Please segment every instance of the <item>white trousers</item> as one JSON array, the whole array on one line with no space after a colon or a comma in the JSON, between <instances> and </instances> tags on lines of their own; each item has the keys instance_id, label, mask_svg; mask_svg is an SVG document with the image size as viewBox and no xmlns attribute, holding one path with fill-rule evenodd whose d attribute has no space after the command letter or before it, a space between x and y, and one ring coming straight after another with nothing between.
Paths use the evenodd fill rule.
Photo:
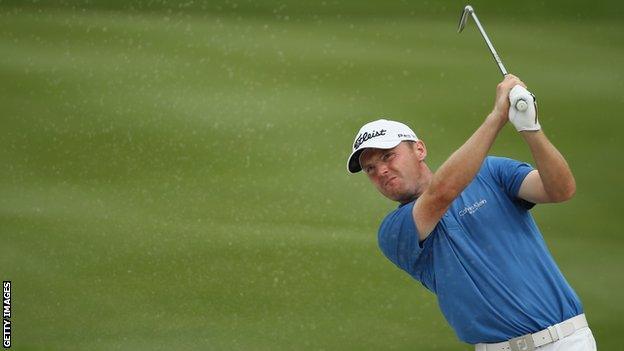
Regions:
<instances>
[{"instance_id":1,"label":"white trousers","mask_svg":"<svg viewBox=\"0 0 624 351\"><path fill-rule=\"evenodd\" d=\"M535 348L536 351L596 351L597 349L596 343L592 333L589 327L585 327L577 330L568 336L555 342ZM484 344L479 344L474 348L478 351L485 350Z\"/></svg>"},{"instance_id":2,"label":"white trousers","mask_svg":"<svg viewBox=\"0 0 624 351\"><path fill-rule=\"evenodd\" d=\"M564 338L550 344L545 345L535 349L541 351L596 351L597 349L596 343L592 333L589 327L583 328L576 331L572 334Z\"/></svg>"}]
</instances>

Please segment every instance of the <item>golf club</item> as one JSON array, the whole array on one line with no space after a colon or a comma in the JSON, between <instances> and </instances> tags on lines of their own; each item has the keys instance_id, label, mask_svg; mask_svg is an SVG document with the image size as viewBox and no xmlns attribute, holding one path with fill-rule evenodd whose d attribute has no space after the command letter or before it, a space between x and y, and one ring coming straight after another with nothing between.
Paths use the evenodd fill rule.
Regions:
<instances>
[{"instance_id":1,"label":"golf club","mask_svg":"<svg viewBox=\"0 0 624 351\"><path fill-rule=\"evenodd\" d=\"M472 16L493 57L499 68L503 76L506 76L508 73L495 49L481 24L472 6L466 5L462 11L458 27L458 33L461 33L465 27L468 19L468 15ZM515 108L519 111L524 111L528 108L528 104L525 100L521 99L516 102Z\"/></svg>"}]
</instances>

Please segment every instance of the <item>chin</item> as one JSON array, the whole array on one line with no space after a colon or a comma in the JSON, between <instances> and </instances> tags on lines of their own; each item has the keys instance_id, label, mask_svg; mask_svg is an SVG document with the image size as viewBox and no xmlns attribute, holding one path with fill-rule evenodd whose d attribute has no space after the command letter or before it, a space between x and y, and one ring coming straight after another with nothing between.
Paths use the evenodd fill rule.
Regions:
<instances>
[{"instance_id":1,"label":"chin","mask_svg":"<svg viewBox=\"0 0 624 351\"><path fill-rule=\"evenodd\" d=\"M384 194L386 197L392 200L397 202L404 203L409 202L415 199L416 197L413 193L406 191L404 192L394 192L386 194Z\"/></svg>"},{"instance_id":2,"label":"chin","mask_svg":"<svg viewBox=\"0 0 624 351\"><path fill-rule=\"evenodd\" d=\"M391 200L398 202L404 203L405 202L409 202L412 197L408 194L398 193L393 193L391 194L384 194L384 196Z\"/></svg>"},{"instance_id":3,"label":"chin","mask_svg":"<svg viewBox=\"0 0 624 351\"><path fill-rule=\"evenodd\" d=\"M395 184L390 187L385 189L381 187L378 187L379 192L385 197L393 201L399 202L403 203L411 201L414 197L410 190L405 188L403 184Z\"/></svg>"}]
</instances>

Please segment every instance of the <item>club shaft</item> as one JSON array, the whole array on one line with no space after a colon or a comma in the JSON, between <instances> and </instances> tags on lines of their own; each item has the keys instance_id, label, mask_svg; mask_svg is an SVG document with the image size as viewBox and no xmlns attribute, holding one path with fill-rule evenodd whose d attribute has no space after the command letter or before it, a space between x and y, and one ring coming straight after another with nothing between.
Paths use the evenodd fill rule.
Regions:
<instances>
[{"instance_id":1,"label":"club shaft","mask_svg":"<svg viewBox=\"0 0 624 351\"><path fill-rule=\"evenodd\" d=\"M502 74L504 76L508 74L508 73L503 64L495 49L477 17L474 11L471 11L471 14L477 26L487 45Z\"/></svg>"}]
</instances>

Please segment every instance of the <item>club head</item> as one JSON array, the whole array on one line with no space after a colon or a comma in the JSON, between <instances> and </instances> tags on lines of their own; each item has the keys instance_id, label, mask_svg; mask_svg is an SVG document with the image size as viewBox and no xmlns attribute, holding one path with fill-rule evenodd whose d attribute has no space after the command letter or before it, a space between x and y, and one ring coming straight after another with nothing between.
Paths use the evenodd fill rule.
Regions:
<instances>
[{"instance_id":1,"label":"club head","mask_svg":"<svg viewBox=\"0 0 624 351\"><path fill-rule=\"evenodd\" d=\"M461 33L465 26L467 22L468 18L468 16L474 12L473 8L469 5L466 5L463 10L459 21L458 29L458 33Z\"/></svg>"}]
</instances>

